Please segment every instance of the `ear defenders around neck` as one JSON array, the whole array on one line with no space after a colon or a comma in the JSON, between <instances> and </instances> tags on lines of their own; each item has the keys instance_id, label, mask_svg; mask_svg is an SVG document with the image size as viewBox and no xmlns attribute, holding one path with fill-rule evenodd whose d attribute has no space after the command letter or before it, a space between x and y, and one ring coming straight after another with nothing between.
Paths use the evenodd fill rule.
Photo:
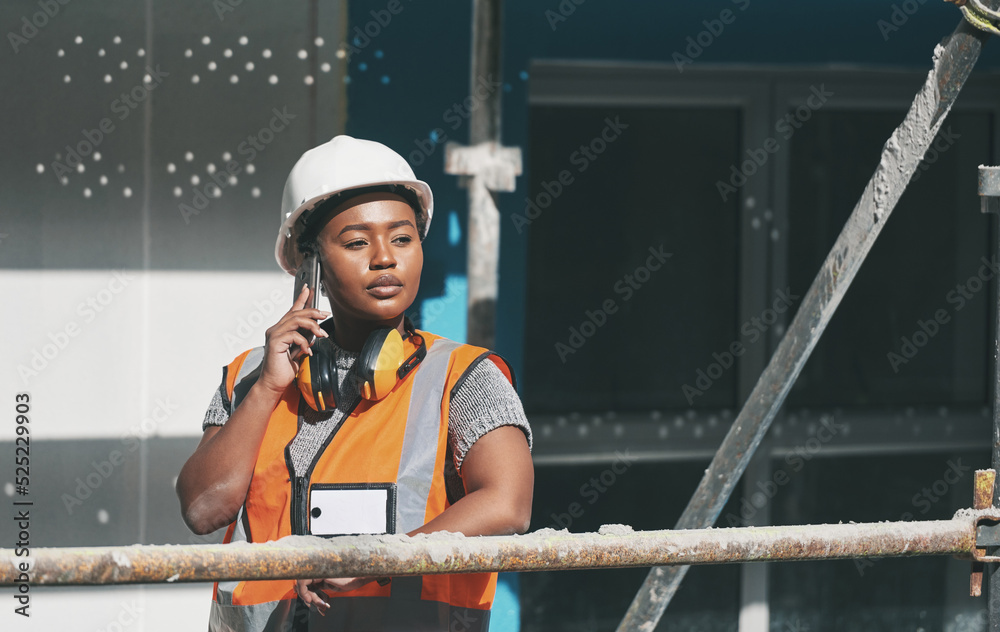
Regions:
<instances>
[{"instance_id":1,"label":"ear defenders around neck","mask_svg":"<svg viewBox=\"0 0 1000 632\"><path fill-rule=\"evenodd\" d=\"M416 351L407 358L402 336L396 329L382 328L374 330L369 335L357 359L344 380L346 388L347 380L354 380L363 399L377 401L385 397L426 355L426 346L423 338L408 326L408 334L420 340ZM319 412L333 411L342 397L342 390L339 384L339 369L336 364L336 355L331 337L318 339L312 346L313 356L303 356L296 378L296 383L307 405Z\"/></svg>"}]
</instances>

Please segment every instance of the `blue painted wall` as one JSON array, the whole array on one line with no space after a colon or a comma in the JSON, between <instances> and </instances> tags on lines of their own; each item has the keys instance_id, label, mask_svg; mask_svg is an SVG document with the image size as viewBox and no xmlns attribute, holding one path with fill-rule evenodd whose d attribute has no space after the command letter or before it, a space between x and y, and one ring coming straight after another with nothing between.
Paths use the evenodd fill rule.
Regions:
<instances>
[{"instance_id":1,"label":"blue painted wall","mask_svg":"<svg viewBox=\"0 0 1000 632\"><path fill-rule=\"evenodd\" d=\"M775 0L714 0L703 2L614 2L607 0L508 0L505 4L503 79L503 142L526 148L528 66L532 59L624 60L672 63L710 23L719 34L700 38L711 43L699 53L692 47L691 64L852 65L870 67L929 68L933 48L960 20L958 9L939 0L908 0L901 2L862 0L783 2ZM468 95L471 2L392 0L355 1L349 3L349 33L370 33L352 42L356 48L350 58L347 133L386 143L410 158L419 177L428 181L435 193L437 214L425 246L425 267L420 298L442 298L449 310L464 311L464 295L456 300L445 279L465 276L465 192L454 177L443 173L443 140L467 141L467 114L460 103ZM518 235L508 215L523 209L527 179L522 175L517 192L501 195L502 234L497 349L521 372L527 232ZM465 317L449 314L428 327L457 338ZM978 68L1000 67L1000 45L987 46ZM447 217L455 210L457 228Z\"/></svg>"}]
</instances>

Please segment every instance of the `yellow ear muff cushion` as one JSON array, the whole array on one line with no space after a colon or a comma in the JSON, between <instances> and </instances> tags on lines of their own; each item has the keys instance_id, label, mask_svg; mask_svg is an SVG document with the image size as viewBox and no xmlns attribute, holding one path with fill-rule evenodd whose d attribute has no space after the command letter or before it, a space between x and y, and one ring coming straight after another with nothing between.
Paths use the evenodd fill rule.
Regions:
<instances>
[{"instance_id":1,"label":"yellow ear muff cushion","mask_svg":"<svg viewBox=\"0 0 1000 632\"><path fill-rule=\"evenodd\" d=\"M386 328L373 331L369 336L355 364L355 372L360 381L362 395L365 399L378 400L384 397L394 386L397 380L396 372L405 360L402 338L397 330Z\"/></svg>"},{"instance_id":2,"label":"yellow ear muff cushion","mask_svg":"<svg viewBox=\"0 0 1000 632\"><path fill-rule=\"evenodd\" d=\"M311 360L313 359L306 355L301 361L298 373L296 375L296 382L299 390L302 396L308 405L315 410L318 410L316 401L314 395L312 380L312 367Z\"/></svg>"},{"instance_id":3,"label":"yellow ear muff cushion","mask_svg":"<svg viewBox=\"0 0 1000 632\"><path fill-rule=\"evenodd\" d=\"M402 338L398 331L393 328L387 336L380 349L375 364L373 384L375 399L381 399L394 387L397 380L397 371L405 360L405 353Z\"/></svg>"}]
</instances>

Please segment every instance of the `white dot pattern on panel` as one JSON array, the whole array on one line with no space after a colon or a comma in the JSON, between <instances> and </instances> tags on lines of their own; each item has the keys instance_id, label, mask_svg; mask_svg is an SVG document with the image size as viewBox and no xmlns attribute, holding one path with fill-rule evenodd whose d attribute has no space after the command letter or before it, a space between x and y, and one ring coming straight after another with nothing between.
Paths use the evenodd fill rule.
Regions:
<instances>
[{"instance_id":1,"label":"white dot pattern on panel","mask_svg":"<svg viewBox=\"0 0 1000 632\"><path fill-rule=\"evenodd\" d=\"M212 50L212 39L208 35L198 38L208 55L221 55L226 59L232 59L237 69L252 72L258 69L258 63L239 59L238 50L235 46ZM195 48L184 48L182 55L211 70L231 70L227 75L231 84L236 84L247 77L231 72L232 68L224 66L230 62L200 59L196 61ZM197 186L205 184L198 175L178 169L179 161L167 163L166 172L189 180L191 184ZM106 45L90 52L100 57L114 57L108 52L123 51ZM175 197L183 197L183 183L173 182L168 189ZM207 194L217 198L222 196L223 190L217 184L209 183ZM224 188L237 188L240 179L230 173L226 178ZM111 73L98 74L96 80L112 85L117 77ZM97 188L95 183L80 189L84 198L92 198ZM108 62L117 65L120 71L130 71L130 61L119 59ZM259 51L262 59L269 60L274 56L272 49L264 48ZM123 197L130 198L133 194L133 188L122 184L120 190ZM301 60L309 59L310 51L300 48L295 54ZM262 194L259 186L248 187L252 198L259 198ZM246 164L241 171L251 177L255 172L254 164ZM72 166L76 174L85 174L86 168L81 162ZM268 84L275 85L279 83L278 74L267 74ZM205 170L210 174L218 173L220 168L209 162ZM98 179L100 186L107 186L111 179L102 173ZM247 46L250 40L245 34L235 40L241 46ZM224 164L234 160L230 151L221 153ZM314 75L304 75L303 80L306 85L312 85L315 81ZM188 150L184 155L184 162L194 162L194 153ZM38 174L44 174L47 169L46 164L38 163L35 168ZM190 77L192 84L199 84L201 80L200 74L192 73ZM76 45L84 44L82 34L71 37ZM325 61L319 66L323 72L329 72L333 68ZM315 38L312 43L318 48L325 45L323 38ZM121 36L114 36L110 41L117 46L123 42ZM102 160L101 152L93 152L92 158L96 163ZM118 174L125 173L125 165L119 162L116 167ZM58 179L63 186L68 185L69 178L63 175ZM67 57L65 49L59 48L56 55L61 58ZM133 49L138 57L145 57L145 49ZM67 84L72 82L72 76L66 73L62 79ZM148 74L143 79L147 84L153 80ZM62 155L58 153L54 156L58 162L62 160Z\"/></svg>"}]
</instances>

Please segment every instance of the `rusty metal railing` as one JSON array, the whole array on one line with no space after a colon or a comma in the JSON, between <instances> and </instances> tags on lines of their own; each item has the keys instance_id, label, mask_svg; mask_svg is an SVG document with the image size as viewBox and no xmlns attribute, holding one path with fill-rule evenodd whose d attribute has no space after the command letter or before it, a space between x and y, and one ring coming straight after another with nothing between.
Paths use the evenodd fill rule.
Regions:
<instances>
[{"instance_id":1,"label":"rusty metal railing","mask_svg":"<svg viewBox=\"0 0 1000 632\"><path fill-rule=\"evenodd\" d=\"M977 550L977 539L993 537L1000 518L993 510L961 510L950 520L933 521L731 528L695 530L634 531L620 525L604 527L601 532L577 534L547 529L521 536L464 537L458 534L349 536L327 539L295 535L270 543L230 545L142 545L118 547L35 548L32 558L16 557L12 549L0 550L0 585L90 585L365 576L376 577L497 571L536 571L789 561L936 555L955 555L971 559L985 555Z\"/></svg>"}]
</instances>

